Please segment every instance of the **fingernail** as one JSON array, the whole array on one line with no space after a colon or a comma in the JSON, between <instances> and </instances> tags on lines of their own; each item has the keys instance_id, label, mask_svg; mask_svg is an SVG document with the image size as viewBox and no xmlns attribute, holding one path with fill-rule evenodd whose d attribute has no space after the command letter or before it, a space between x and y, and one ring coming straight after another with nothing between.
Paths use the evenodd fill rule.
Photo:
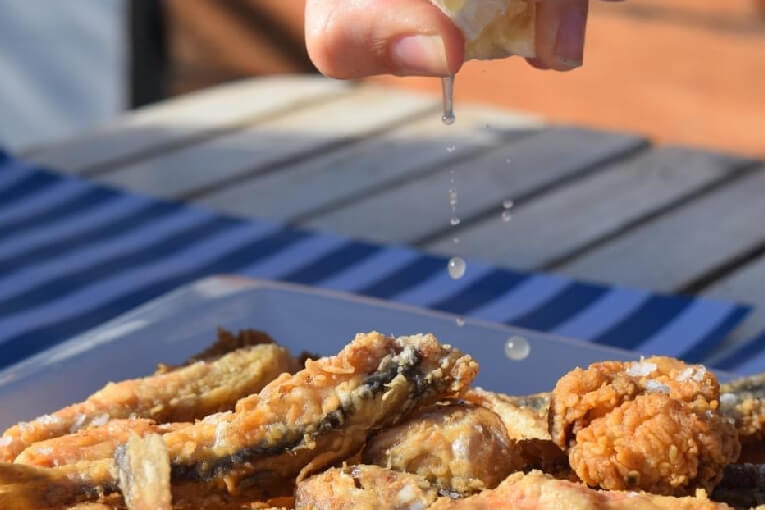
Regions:
<instances>
[{"instance_id":1,"label":"fingernail","mask_svg":"<svg viewBox=\"0 0 765 510\"><path fill-rule=\"evenodd\" d=\"M391 49L391 59L397 74L414 75L445 76L450 75L446 54L445 44L440 36L416 35L401 37L393 43Z\"/></svg>"},{"instance_id":2,"label":"fingernail","mask_svg":"<svg viewBox=\"0 0 765 510\"><path fill-rule=\"evenodd\" d=\"M556 40L555 51L555 57L559 65L564 68L571 69L581 66L583 62L583 56L585 35L586 17L586 11L579 6L571 5L562 14Z\"/></svg>"}]
</instances>

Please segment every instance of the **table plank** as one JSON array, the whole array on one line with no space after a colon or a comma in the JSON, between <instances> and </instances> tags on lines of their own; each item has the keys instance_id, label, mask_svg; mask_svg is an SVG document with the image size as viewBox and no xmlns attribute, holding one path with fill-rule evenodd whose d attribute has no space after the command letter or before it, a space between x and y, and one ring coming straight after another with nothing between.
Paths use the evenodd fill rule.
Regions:
<instances>
[{"instance_id":1,"label":"table plank","mask_svg":"<svg viewBox=\"0 0 765 510\"><path fill-rule=\"evenodd\" d=\"M640 149L646 145L640 137L568 128L552 128L508 144L452 167L445 167L441 170L367 198L302 222L303 226L338 232L357 237L376 241L418 243L449 230L450 209L448 195L453 169L458 195L457 213L465 221L499 208L503 199L521 199L563 183L568 179L583 175L608 161Z\"/></svg>"},{"instance_id":2,"label":"table plank","mask_svg":"<svg viewBox=\"0 0 765 510\"><path fill-rule=\"evenodd\" d=\"M683 207L646 224L559 267L562 272L577 277L630 286L636 286L662 291L675 291L682 290L754 245L765 241L765 232L762 221L765 215L765 171L759 170L748 174L713 193L705 195Z\"/></svg>"},{"instance_id":3,"label":"table plank","mask_svg":"<svg viewBox=\"0 0 765 510\"><path fill-rule=\"evenodd\" d=\"M340 145L353 142L416 117L437 112L438 101L430 96L392 91L378 87L371 86L355 89L340 97L263 121L243 129L152 158L124 166L114 171L97 176L98 181L164 197L185 198L223 188L262 172L276 169L279 165L292 164L315 153L326 152Z\"/></svg>"},{"instance_id":4,"label":"table plank","mask_svg":"<svg viewBox=\"0 0 765 510\"><path fill-rule=\"evenodd\" d=\"M325 100L344 93L352 87L347 83L319 78L302 77L279 77L240 81L180 97L138 110L118 118L114 122L67 140L31 149L22 155L37 164L75 173L87 173L107 167L114 168L123 160L144 157L169 146L192 142L240 127L286 110Z\"/></svg>"},{"instance_id":5,"label":"table plank","mask_svg":"<svg viewBox=\"0 0 765 510\"><path fill-rule=\"evenodd\" d=\"M362 196L371 196L385 188L417 177L470 155L476 151L486 150L508 139L542 127L538 121L528 116L512 115L478 107L461 106L459 123L448 127L442 125L439 114L429 115L422 119L372 138L325 155L320 155L276 172L254 177L247 181L199 198L200 203L232 214L268 217L290 222L303 220ZM444 148L453 144L459 147L459 151L449 152Z\"/></svg>"},{"instance_id":6,"label":"table plank","mask_svg":"<svg viewBox=\"0 0 765 510\"><path fill-rule=\"evenodd\" d=\"M741 162L736 158L679 147L667 147L656 149L629 160L615 163L606 171L589 176L530 202L515 205L513 222L506 223L501 220L499 211L475 224L468 225L455 233L463 241L457 246L452 241L452 235L442 237L426 245L430 250L446 254L479 257L520 269L530 269L544 267L566 258L632 225L678 204L702 190L724 182Z\"/></svg>"}]
</instances>

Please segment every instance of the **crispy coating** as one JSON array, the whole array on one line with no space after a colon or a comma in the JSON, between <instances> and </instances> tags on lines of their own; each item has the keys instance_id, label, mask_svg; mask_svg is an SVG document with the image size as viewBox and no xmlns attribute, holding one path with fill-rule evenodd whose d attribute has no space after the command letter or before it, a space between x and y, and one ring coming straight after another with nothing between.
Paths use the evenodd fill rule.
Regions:
<instances>
[{"instance_id":1,"label":"crispy coating","mask_svg":"<svg viewBox=\"0 0 765 510\"><path fill-rule=\"evenodd\" d=\"M494 488L510 473L523 468L524 461L508 437L503 423L495 413L477 405L465 403L454 403L447 405L441 405L418 413L400 425L380 432L368 442L362 458L365 464L376 465L422 476L441 490L466 495L488 488Z\"/></svg>"},{"instance_id":2,"label":"crispy coating","mask_svg":"<svg viewBox=\"0 0 765 510\"><path fill-rule=\"evenodd\" d=\"M0 461L11 462L25 449L35 443L78 431L94 425L103 425L112 419L145 418L160 423L192 421L220 411L231 409L240 398L258 391L280 374L294 370L297 363L286 349L274 344L260 344L232 352L212 361L202 361L159 375L109 384L86 400L29 422L19 424L7 430L0 439Z\"/></svg>"},{"instance_id":3,"label":"crispy coating","mask_svg":"<svg viewBox=\"0 0 765 510\"><path fill-rule=\"evenodd\" d=\"M610 491L600 491L589 489L582 484L556 479L537 471L528 474L518 473L512 475L496 488L462 500L440 499L427 510L663 510L731 510L727 505L710 501L703 493L693 497L676 498L646 493Z\"/></svg>"},{"instance_id":4,"label":"crispy coating","mask_svg":"<svg viewBox=\"0 0 765 510\"><path fill-rule=\"evenodd\" d=\"M256 399L247 399L247 406L237 406L237 412L218 415L163 435L172 465L173 491L217 492L243 495L273 496L290 494L294 481L357 452L373 432L394 424L414 410L460 394L472 381L479 368L472 358L438 342L432 335L418 335L396 339L376 333L359 335L336 356L306 363L306 368L292 376L284 374L265 387ZM110 461L92 461L48 469L0 463L0 508L17 510L37 508L117 491ZM44 494L33 489L42 482L52 490Z\"/></svg>"},{"instance_id":5,"label":"crispy coating","mask_svg":"<svg viewBox=\"0 0 765 510\"><path fill-rule=\"evenodd\" d=\"M715 413L697 413L683 403L664 394L646 394L624 403L604 416L595 419L576 434L576 443L569 452L571 466L582 481L591 486L617 490L642 490L665 495L691 495L699 488L711 491L722 477L723 468L738 457L740 447L733 426Z\"/></svg>"},{"instance_id":6,"label":"crispy coating","mask_svg":"<svg viewBox=\"0 0 765 510\"><path fill-rule=\"evenodd\" d=\"M504 424L512 444L512 449L519 454L523 460L521 470L540 469L547 473L556 474L569 474L567 455L556 445L552 442L548 426L548 414L550 402L549 394L543 394L515 397L487 391L479 388L472 388L465 393L464 399L491 410L499 416Z\"/></svg>"},{"instance_id":7,"label":"crispy coating","mask_svg":"<svg viewBox=\"0 0 765 510\"><path fill-rule=\"evenodd\" d=\"M631 400L641 394L653 392L664 392L674 399L686 402L697 412L714 411L719 407L719 384L715 376L702 365L689 365L672 358L657 356L635 362L625 362L609 361L591 364L587 369L576 368L560 379L551 395L550 414L550 431L553 442L563 449L567 448L579 430L585 428L592 420L605 415L626 401Z\"/></svg>"},{"instance_id":8,"label":"crispy coating","mask_svg":"<svg viewBox=\"0 0 765 510\"><path fill-rule=\"evenodd\" d=\"M142 438L132 435L125 444L120 446L115 453L115 464L118 475L120 489L128 510L172 510L172 497L170 481L170 462L167 449L160 435L148 435Z\"/></svg>"},{"instance_id":9,"label":"crispy coating","mask_svg":"<svg viewBox=\"0 0 765 510\"><path fill-rule=\"evenodd\" d=\"M188 425L184 423L158 424L150 420L140 419L129 419L127 420L113 420L102 426L93 427L52 439L35 443L22 452L16 459L15 463L44 467L53 467L91 460L107 459L113 457L116 448L127 441L132 434L142 437L151 434L164 434Z\"/></svg>"},{"instance_id":10,"label":"crispy coating","mask_svg":"<svg viewBox=\"0 0 765 510\"><path fill-rule=\"evenodd\" d=\"M723 414L730 416L735 420L741 442L748 445L761 446L765 440L765 373L759 375L738 379L726 384L721 385L721 391L720 404ZM761 447L759 457L749 459L765 462L765 453Z\"/></svg>"},{"instance_id":11,"label":"crispy coating","mask_svg":"<svg viewBox=\"0 0 765 510\"><path fill-rule=\"evenodd\" d=\"M419 476L390 470L375 466L360 465L351 467L333 468L301 482L296 489L295 510L425 510L437 499L437 491L423 478Z\"/></svg>"}]
</instances>

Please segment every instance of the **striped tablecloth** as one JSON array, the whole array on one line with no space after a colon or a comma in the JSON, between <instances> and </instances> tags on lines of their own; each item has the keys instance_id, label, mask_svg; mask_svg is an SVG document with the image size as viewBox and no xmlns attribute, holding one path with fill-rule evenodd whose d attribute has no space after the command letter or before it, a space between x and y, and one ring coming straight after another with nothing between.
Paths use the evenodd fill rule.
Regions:
<instances>
[{"instance_id":1,"label":"striped tablecloth","mask_svg":"<svg viewBox=\"0 0 765 510\"><path fill-rule=\"evenodd\" d=\"M323 233L300 230L272 222L231 217L188 204L164 201L94 184L89 181L37 168L0 152L0 368L8 366L188 282L214 274L229 273L337 289L644 352L676 356L701 362L750 310L736 303L650 293L644 290L587 283L552 274L513 271L470 260L463 279L453 281L446 272L447 260L405 246L379 245ZM765 336L748 343L720 363L722 368L750 372L765 371Z\"/></svg>"}]
</instances>

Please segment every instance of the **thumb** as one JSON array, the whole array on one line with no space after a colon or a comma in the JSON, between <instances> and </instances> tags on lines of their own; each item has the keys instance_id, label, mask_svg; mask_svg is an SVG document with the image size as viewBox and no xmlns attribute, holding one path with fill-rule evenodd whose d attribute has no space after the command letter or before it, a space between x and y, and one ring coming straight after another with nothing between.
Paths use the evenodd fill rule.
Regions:
<instances>
[{"instance_id":1,"label":"thumb","mask_svg":"<svg viewBox=\"0 0 765 510\"><path fill-rule=\"evenodd\" d=\"M306 6L306 41L309 54L316 67L327 76L344 79L357 78L378 74L433 76L444 76L456 73L462 65L464 56L464 38L459 29L436 7L427 0L308 0Z\"/></svg>"}]
</instances>

